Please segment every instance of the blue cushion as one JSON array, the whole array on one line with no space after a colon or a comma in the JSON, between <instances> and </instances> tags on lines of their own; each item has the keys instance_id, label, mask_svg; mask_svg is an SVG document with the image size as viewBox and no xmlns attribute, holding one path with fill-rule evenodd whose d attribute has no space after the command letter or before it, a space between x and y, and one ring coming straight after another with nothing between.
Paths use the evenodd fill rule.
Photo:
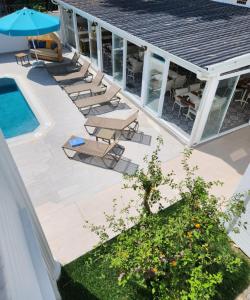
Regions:
<instances>
[{"instance_id":1,"label":"blue cushion","mask_svg":"<svg viewBox=\"0 0 250 300\"><path fill-rule=\"evenodd\" d=\"M75 138L71 138L69 141L70 146L73 147L79 146L84 144L85 142L83 138L77 137Z\"/></svg>"},{"instance_id":2,"label":"blue cushion","mask_svg":"<svg viewBox=\"0 0 250 300\"><path fill-rule=\"evenodd\" d=\"M39 41L38 44L38 48L46 48L46 41Z\"/></svg>"},{"instance_id":3,"label":"blue cushion","mask_svg":"<svg viewBox=\"0 0 250 300\"><path fill-rule=\"evenodd\" d=\"M30 39L29 42L29 48L32 49L34 48L33 45L32 41Z\"/></svg>"},{"instance_id":4,"label":"blue cushion","mask_svg":"<svg viewBox=\"0 0 250 300\"><path fill-rule=\"evenodd\" d=\"M34 49L33 45L33 41L31 40L29 40L29 45L30 49ZM36 40L34 40L35 47L38 48L38 41Z\"/></svg>"},{"instance_id":5,"label":"blue cushion","mask_svg":"<svg viewBox=\"0 0 250 300\"><path fill-rule=\"evenodd\" d=\"M56 47L57 49L57 44L56 43L52 43L51 45L51 49L54 50Z\"/></svg>"}]
</instances>

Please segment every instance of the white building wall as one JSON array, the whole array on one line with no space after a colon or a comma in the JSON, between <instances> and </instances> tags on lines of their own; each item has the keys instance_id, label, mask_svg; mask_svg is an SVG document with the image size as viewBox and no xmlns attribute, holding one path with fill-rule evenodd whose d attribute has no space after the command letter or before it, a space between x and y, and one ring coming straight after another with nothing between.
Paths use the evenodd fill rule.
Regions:
<instances>
[{"instance_id":1,"label":"white building wall","mask_svg":"<svg viewBox=\"0 0 250 300\"><path fill-rule=\"evenodd\" d=\"M249 194L250 188L250 163L244 175L241 180L239 185L236 191L236 193L243 194L245 199L245 203L246 211L241 217L240 220L242 223L247 222L246 229L242 228L240 232L238 234L231 231L229 235L232 239L241 249L246 255L250 257L250 192ZM235 222L239 221L236 218Z\"/></svg>"},{"instance_id":2,"label":"white building wall","mask_svg":"<svg viewBox=\"0 0 250 300\"><path fill-rule=\"evenodd\" d=\"M60 273L60 266L54 261L37 217L16 166L1 132L0 133L0 229L0 300L58 300L61 298L57 288L56 282Z\"/></svg>"},{"instance_id":3,"label":"white building wall","mask_svg":"<svg viewBox=\"0 0 250 300\"><path fill-rule=\"evenodd\" d=\"M250 7L250 0L247 0L246 3L247 4L243 4L237 3L237 0L215 0L213 1L219 2L231 4L236 5L247 7Z\"/></svg>"},{"instance_id":4,"label":"white building wall","mask_svg":"<svg viewBox=\"0 0 250 300\"><path fill-rule=\"evenodd\" d=\"M28 42L26 37L11 37L6 35L0 34L0 54L3 53L13 52L17 51L26 50L28 49Z\"/></svg>"}]
</instances>

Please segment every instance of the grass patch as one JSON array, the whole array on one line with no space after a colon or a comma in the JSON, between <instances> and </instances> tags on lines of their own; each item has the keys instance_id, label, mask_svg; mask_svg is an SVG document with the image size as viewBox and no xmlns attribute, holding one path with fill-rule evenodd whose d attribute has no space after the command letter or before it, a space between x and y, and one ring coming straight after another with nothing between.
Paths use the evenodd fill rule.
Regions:
<instances>
[{"instance_id":1,"label":"grass patch","mask_svg":"<svg viewBox=\"0 0 250 300\"><path fill-rule=\"evenodd\" d=\"M95 258L95 250L86 254L62 268L62 273L59 282L59 289L63 300L95 300L99 299L106 300L137 300L150 299L150 296L145 292L147 291L141 289L132 282L129 286L123 287L118 286L117 281L117 274L114 270L110 269L108 262L104 262Z\"/></svg>"},{"instance_id":2,"label":"grass patch","mask_svg":"<svg viewBox=\"0 0 250 300\"><path fill-rule=\"evenodd\" d=\"M145 300L150 300L151 298L148 293L134 282L130 282L126 287L119 286L117 282L117 270L111 269L108 262L96 258L96 251L100 251L99 249L95 249L75 260L62 268L62 273L58 285L63 300ZM240 251L229 245L228 251L232 251L242 260L242 264L237 273L232 274L228 273L223 275L224 280L218 290L218 294L215 299L218 300L232 300L246 288L250 283L250 260ZM181 213L181 205L178 203L176 204L161 212L161 213L164 218L177 210ZM108 242L108 246L105 251L108 251L116 241L114 238L113 240Z\"/></svg>"},{"instance_id":3,"label":"grass patch","mask_svg":"<svg viewBox=\"0 0 250 300\"><path fill-rule=\"evenodd\" d=\"M219 294L216 298L216 300L222 300L226 299L229 300L233 300L250 285L250 259L244 254L239 250L235 248L230 248L229 251L233 251L242 261L242 264L237 272L233 274L228 273L224 275L224 279L222 284L218 290Z\"/></svg>"}]
</instances>

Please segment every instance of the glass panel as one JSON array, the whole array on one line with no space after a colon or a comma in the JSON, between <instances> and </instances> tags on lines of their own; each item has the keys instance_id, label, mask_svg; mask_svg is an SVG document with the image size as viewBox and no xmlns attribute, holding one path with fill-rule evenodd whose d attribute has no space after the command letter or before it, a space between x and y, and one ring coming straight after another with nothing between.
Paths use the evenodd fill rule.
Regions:
<instances>
[{"instance_id":1,"label":"glass panel","mask_svg":"<svg viewBox=\"0 0 250 300\"><path fill-rule=\"evenodd\" d=\"M141 96L142 76L143 71L144 53L144 49L133 44L129 42L127 44L127 61L126 82L126 89L130 92L136 95Z\"/></svg>"},{"instance_id":2,"label":"glass panel","mask_svg":"<svg viewBox=\"0 0 250 300\"><path fill-rule=\"evenodd\" d=\"M163 78L163 72L165 61L163 58L157 55L153 54L152 53L149 59L149 79L147 87L148 87L147 93L146 104L149 108L156 112L158 111L158 106L161 93L162 82Z\"/></svg>"},{"instance_id":3,"label":"glass panel","mask_svg":"<svg viewBox=\"0 0 250 300\"><path fill-rule=\"evenodd\" d=\"M90 57L90 53L89 38L88 27L88 23L87 19L86 19L81 16L77 15L77 24L79 40L80 53L84 55L85 56Z\"/></svg>"},{"instance_id":4,"label":"glass panel","mask_svg":"<svg viewBox=\"0 0 250 300\"><path fill-rule=\"evenodd\" d=\"M109 31L103 28L101 29L102 37L102 48L103 66L103 72L104 72L109 75L112 76L112 33Z\"/></svg>"},{"instance_id":5,"label":"glass panel","mask_svg":"<svg viewBox=\"0 0 250 300\"><path fill-rule=\"evenodd\" d=\"M236 88L227 112L221 128L220 132L224 132L240 126L249 123L250 113L250 74L245 74L240 77L240 78Z\"/></svg>"},{"instance_id":6,"label":"glass panel","mask_svg":"<svg viewBox=\"0 0 250 300\"><path fill-rule=\"evenodd\" d=\"M180 129L189 135L191 134L195 120L197 112L199 108L203 93L205 82L200 81L196 76L196 74L178 65L171 62L169 69L165 96L162 113L162 118L173 125L178 129Z\"/></svg>"},{"instance_id":7,"label":"glass panel","mask_svg":"<svg viewBox=\"0 0 250 300\"><path fill-rule=\"evenodd\" d=\"M97 46L97 25L94 21L93 23L89 23L89 31L90 47L91 61L96 65L98 65L98 61Z\"/></svg>"},{"instance_id":8,"label":"glass panel","mask_svg":"<svg viewBox=\"0 0 250 300\"><path fill-rule=\"evenodd\" d=\"M118 36L114 34L114 38L113 59L113 74L114 80L119 81L117 82L122 82L123 78L123 39Z\"/></svg>"},{"instance_id":9,"label":"glass panel","mask_svg":"<svg viewBox=\"0 0 250 300\"><path fill-rule=\"evenodd\" d=\"M75 36L74 32L73 17L73 12L69 10L63 10L63 16L64 26L66 42L71 46L75 48L76 48Z\"/></svg>"},{"instance_id":10,"label":"glass panel","mask_svg":"<svg viewBox=\"0 0 250 300\"><path fill-rule=\"evenodd\" d=\"M225 79L220 81L218 86L217 89L215 97L213 101L211 109L203 132L202 139L203 140L209 138L218 134L220 129L227 109L232 96L232 95L237 78L238 77L232 77L234 78Z\"/></svg>"}]
</instances>

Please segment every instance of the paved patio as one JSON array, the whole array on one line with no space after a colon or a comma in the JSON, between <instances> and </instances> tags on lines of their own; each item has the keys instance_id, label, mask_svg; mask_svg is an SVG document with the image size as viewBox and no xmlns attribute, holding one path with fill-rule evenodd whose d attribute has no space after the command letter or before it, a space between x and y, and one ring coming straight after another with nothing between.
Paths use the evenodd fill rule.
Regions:
<instances>
[{"instance_id":1,"label":"paved patio","mask_svg":"<svg viewBox=\"0 0 250 300\"><path fill-rule=\"evenodd\" d=\"M179 141L149 117L141 111L139 115L140 131L144 133L143 140L139 139L135 142L121 140L120 144L126 148L123 159L113 171L107 169L76 161L69 160L64 154L61 147L71 134L87 136L83 126L85 118L76 108L70 99L43 68L35 69L20 66L15 63L13 54L0 55L0 77L8 75L19 79L26 91L46 114L50 121L45 132L32 137L24 141L9 141L9 145L36 210L54 255L63 264L69 262L89 250L97 242L94 234L83 228L84 219L100 223L104 220L103 212L112 209L112 199L122 197L121 202L125 202L133 194L122 189L122 173L129 170L132 172L138 165L143 166L143 158L145 154L150 154L155 147L156 137L160 134L164 140L164 146L161 152L161 157L164 169L169 170L174 169L177 179L182 178L183 173L180 167L181 153L185 147ZM230 196L234 191L250 160L250 127L198 147L194 151L191 161L200 167L199 174L208 179L219 179L225 182L224 188L215 190L218 195ZM125 105L107 115L117 116L126 115L130 111L126 108L137 109L129 100L122 99Z\"/></svg>"}]
</instances>

